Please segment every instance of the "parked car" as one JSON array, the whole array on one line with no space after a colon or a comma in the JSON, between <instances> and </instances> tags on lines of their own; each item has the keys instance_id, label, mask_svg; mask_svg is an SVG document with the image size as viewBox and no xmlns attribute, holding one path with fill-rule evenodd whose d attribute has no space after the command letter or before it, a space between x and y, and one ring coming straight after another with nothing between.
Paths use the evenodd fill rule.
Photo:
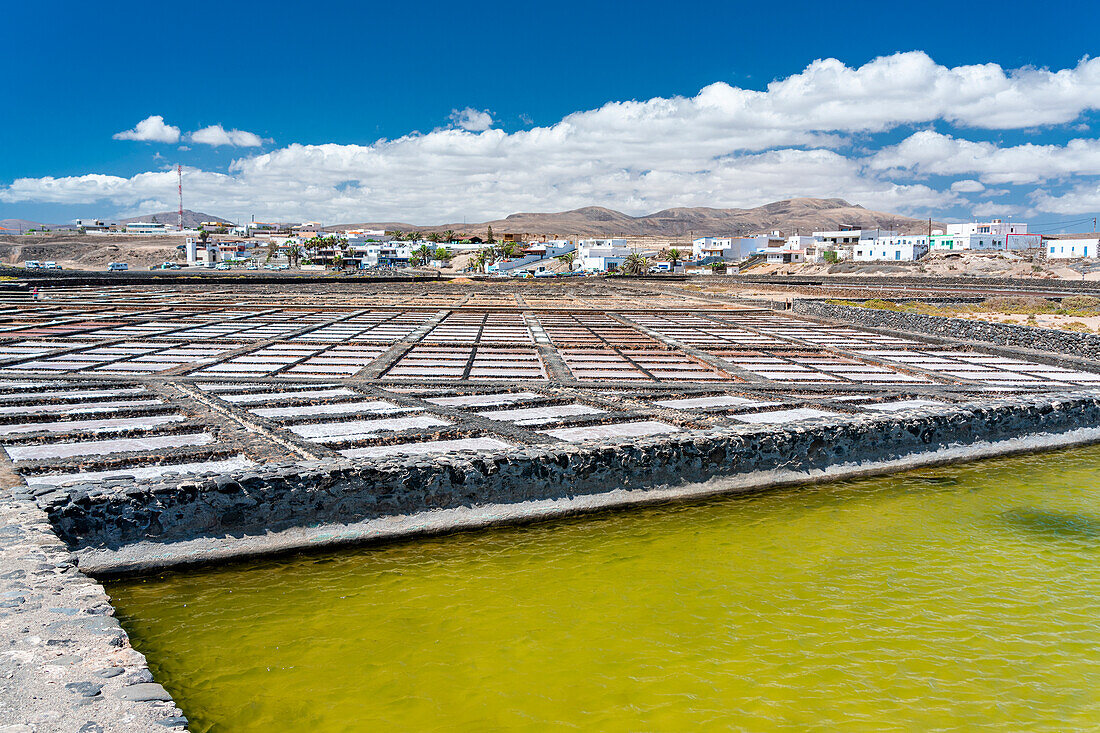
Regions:
<instances>
[{"instance_id":1,"label":"parked car","mask_svg":"<svg viewBox=\"0 0 1100 733\"><path fill-rule=\"evenodd\" d=\"M58 270L63 269L55 262L51 261L47 261L42 264L43 269L54 270Z\"/></svg>"},{"instance_id":2,"label":"parked car","mask_svg":"<svg viewBox=\"0 0 1100 733\"><path fill-rule=\"evenodd\" d=\"M247 270L257 270L260 268L254 263L249 263L246 267Z\"/></svg>"},{"instance_id":3,"label":"parked car","mask_svg":"<svg viewBox=\"0 0 1100 733\"><path fill-rule=\"evenodd\" d=\"M230 270L230 264L222 262L215 265L214 269L219 270Z\"/></svg>"},{"instance_id":4,"label":"parked car","mask_svg":"<svg viewBox=\"0 0 1100 733\"><path fill-rule=\"evenodd\" d=\"M108 266L108 271L128 271L128 264L121 262L111 262Z\"/></svg>"}]
</instances>

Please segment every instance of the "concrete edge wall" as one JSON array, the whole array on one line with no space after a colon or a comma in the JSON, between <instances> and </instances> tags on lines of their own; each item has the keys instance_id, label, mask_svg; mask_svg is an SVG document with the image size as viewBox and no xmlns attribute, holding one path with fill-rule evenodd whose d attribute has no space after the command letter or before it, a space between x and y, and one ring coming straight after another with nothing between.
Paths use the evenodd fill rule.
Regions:
<instances>
[{"instance_id":1,"label":"concrete edge wall","mask_svg":"<svg viewBox=\"0 0 1100 733\"><path fill-rule=\"evenodd\" d=\"M1082 393L1018 397L912 410L891 415L826 418L787 425L693 431L598 447L531 448L491 454L468 454L375 462L341 460L280 467L201 478L166 480L155 484L91 485L40 494L37 499L60 537L74 550L93 548L113 550L139 542L179 542L202 538L240 537L329 523L345 524L436 510L574 498L610 492L701 484L721 478L775 475L777 471L810 476L844 465L890 464L916 454L929 454L981 443L996 443L1036 434L1059 435L1100 424L1100 393Z\"/></svg>"},{"instance_id":2,"label":"concrete edge wall","mask_svg":"<svg viewBox=\"0 0 1100 733\"><path fill-rule=\"evenodd\" d=\"M880 328L1031 349L1051 353L1071 354L1085 358L1100 359L1100 336L1024 326L983 322L972 320L843 305L819 300L795 299L791 310L797 314L823 318L848 324Z\"/></svg>"}]
</instances>

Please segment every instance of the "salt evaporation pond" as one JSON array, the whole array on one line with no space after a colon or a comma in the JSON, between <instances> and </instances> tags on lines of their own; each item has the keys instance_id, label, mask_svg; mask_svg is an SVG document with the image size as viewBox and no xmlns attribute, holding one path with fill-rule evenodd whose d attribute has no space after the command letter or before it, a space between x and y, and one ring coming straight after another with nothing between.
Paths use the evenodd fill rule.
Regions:
<instances>
[{"instance_id":1,"label":"salt evaporation pond","mask_svg":"<svg viewBox=\"0 0 1100 733\"><path fill-rule=\"evenodd\" d=\"M561 726L590 730L1025 729L1092 730L1100 727L1100 448L1092 447L687 505L683 504L391 545L115 582L108 587L131 638L198 731L312 731L542 729Z\"/></svg>"}]
</instances>

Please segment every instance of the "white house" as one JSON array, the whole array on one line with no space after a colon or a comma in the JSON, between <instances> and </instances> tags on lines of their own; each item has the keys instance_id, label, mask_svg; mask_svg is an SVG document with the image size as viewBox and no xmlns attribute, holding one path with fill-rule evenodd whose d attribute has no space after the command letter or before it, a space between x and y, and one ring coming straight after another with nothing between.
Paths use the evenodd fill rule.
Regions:
<instances>
[{"instance_id":1,"label":"white house","mask_svg":"<svg viewBox=\"0 0 1100 733\"><path fill-rule=\"evenodd\" d=\"M580 264L573 266L578 269L592 271L605 271L617 269L634 251L632 248L628 247L626 239L589 239L578 241L576 248Z\"/></svg>"},{"instance_id":2,"label":"white house","mask_svg":"<svg viewBox=\"0 0 1100 733\"><path fill-rule=\"evenodd\" d=\"M731 250L733 239L728 237L698 237L692 240L692 259L704 259L710 257L720 257L725 259L725 253Z\"/></svg>"},{"instance_id":3,"label":"white house","mask_svg":"<svg viewBox=\"0 0 1100 733\"><path fill-rule=\"evenodd\" d=\"M887 237L899 235L899 231L875 228L865 229L850 227L843 227L837 230L814 231L812 235L815 241L813 261L824 261L824 252L836 252L838 260L845 260L852 259L857 245L863 240L872 240L882 237Z\"/></svg>"},{"instance_id":4,"label":"white house","mask_svg":"<svg viewBox=\"0 0 1100 733\"><path fill-rule=\"evenodd\" d=\"M626 248L602 248L590 247L581 251L579 270L603 272L617 270L629 256L633 254L633 250Z\"/></svg>"},{"instance_id":5,"label":"white house","mask_svg":"<svg viewBox=\"0 0 1100 733\"><path fill-rule=\"evenodd\" d=\"M926 255L930 248L928 235L896 235L864 239L859 242L854 246L852 260L857 261L915 261Z\"/></svg>"},{"instance_id":6,"label":"white house","mask_svg":"<svg viewBox=\"0 0 1100 733\"><path fill-rule=\"evenodd\" d=\"M166 224L155 222L133 222L125 225L127 233L135 234L158 235L168 234L168 228Z\"/></svg>"},{"instance_id":7,"label":"white house","mask_svg":"<svg viewBox=\"0 0 1100 733\"><path fill-rule=\"evenodd\" d=\"M522 251L527 254L537 254L547 258L556 257L560 255L575 251L576 247L572 241L568 240L546 240L548 241L534 242L530 244Z\"/></svg>"},{"instance_id":8,"label":"white house","mask_svg":"<svg viewBox=\"0 0 1100 733\"><path fill-rule=\"evenodd\" d=\"M1091 235L1072 235L1048 239L1044 244L1046 256L1051 259L1097 258L1100 254L1100 235L1093 234Z\"/></svg>"},{"instance_id":9,"label":"white house","mask_svg":"<svg viewBox=\"0 0 1100 733\"><path fill-rule=\"evenodd\" d=\"M421 242L375 241L370 238L361 239L357 237L348 239L348 245L342 256L345 266L364 268L382 266L405 266L409 264L412 257L413 250L421 247Z\"/></svg>"},{"instance_id":10,"label":"white house","mask_svg":"<svg viewBox=\"0 0 1100 733\"><path fill-rule=\"evenodd\" d=\"M939 251L960 251L964 250L985 251L1002 251L1038 248L1042 246L1041 235L1028 233L1026 223L1003 222L999 219L994 219L988 222L974 222L948 225L944 234L932 235L932 249Z\"/></svg>"},{"instance_id":11,"label":"white house","mask_svg":"<svg viewBox=\"0 0 1100 733\"><path fill-rule=\"evenodd\" d=\"M746 237L700 237L693 240L692 245L692 258L698 260L715 257L728 261L740 260L753 254L764 253L772 249L781 249L785 241L775 232L774 234L764 234Z\"/></svg>"},{"instance_id":12,"label":"white house","mask_svg":"<svg viewBox=\"0 0 1100 733\"><path fill-rule=\"evenodd\" d=\"M585 249L590 249L597 248L601 249L612 248L620 248L624 249L628 248L627 240L620 238L612 238L610 239L584 239L577 242L576 248L583 258Z\"/></svg>"}]
</instances>

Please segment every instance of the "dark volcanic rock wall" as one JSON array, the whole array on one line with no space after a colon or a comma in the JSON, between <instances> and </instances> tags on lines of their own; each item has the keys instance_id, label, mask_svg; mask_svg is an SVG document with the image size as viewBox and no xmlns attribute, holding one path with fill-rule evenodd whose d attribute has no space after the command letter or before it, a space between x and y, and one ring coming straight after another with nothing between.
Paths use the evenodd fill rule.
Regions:
<instances>
[{"instance_id":1,"label":"dark volcanic rock wall","mask_svg":"<svg viewBox=\"0 0 1100 733\"><path fill-rule=\"evenodd\" d=\"M1013 398L915 410L888 416L829 418L786 426L763 426L697 431L603 447L532 448L491 455L456 454L446 458L395 459L368 464L341 460L326 464L316 463L147 484L118 480L62 489L41 488L36 497L62 538L72 547L116 547L143 540L172 540L262 532L329 522L346 522L446 508L598 494L618 489L638 489L699 483L711 479L783 471L811 478L836 465L869 466L918 454L934 454L947 448L1023 437L1038 433L1057 434L1099 424L1100 396L1080 394Z\"/></svg>"},{"instance_id":2,"label":"dark volcanic rock wall","mask_svg":"<svg viewBox=\"0 0 1100 733\"><path fill-rule=\"evenodd\" d=\"M1100 336L1005 324L989 323L971 320L900 312L835 304L823 301L797 299L792 306L793 313L830 319L854 325L874 327L1017 347L1100 360Z\"/></svg>"}]
</instances>

